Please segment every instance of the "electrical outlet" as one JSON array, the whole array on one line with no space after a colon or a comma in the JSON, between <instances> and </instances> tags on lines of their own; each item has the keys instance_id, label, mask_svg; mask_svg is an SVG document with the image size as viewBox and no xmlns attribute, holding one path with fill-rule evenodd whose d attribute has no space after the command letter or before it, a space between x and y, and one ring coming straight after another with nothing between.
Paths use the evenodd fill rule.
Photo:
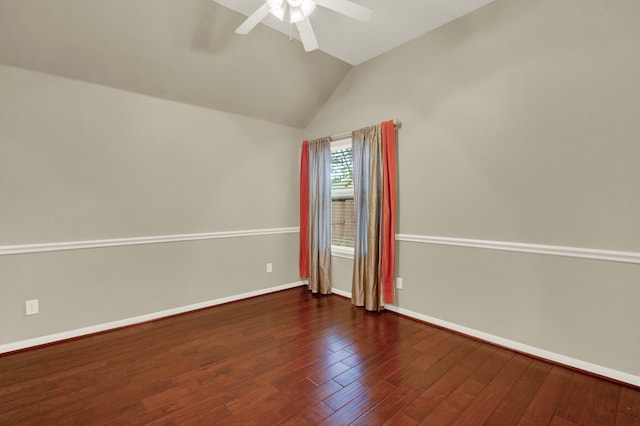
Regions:
<instances>
[{"instance_id":1,"label":"electrical outlet","mask_svg":"<svg viewBox=\"0 0 640 426\"><path fill-rule=\"evenodd\" d=\"M396 288L398 289L402 289L403 287L403 279L399 277L397 277L396 280Z\"/></svg>"},{"instance_id":2,"label":"electrical outlet","mask_svg":"<svg viewBox=\"0 0 640 426\"><path fill-rule=\"evenodd\" d=\"M28 300L25 302L26 314L27 315L31 315L38 314L39 312L39 308L38 299L31 299L33 300Z\"/></svg>"},{"instance_id":3,"label":"electrical outlet","mask_svg":"<svg viewBox=\"0 0 640 426\"><path fill-rule=\"evenodd\" d=\"M267 263L266 266L266 271L267 273L271 273L272 271L272 263Z\"/></svg>"}]
</instances>

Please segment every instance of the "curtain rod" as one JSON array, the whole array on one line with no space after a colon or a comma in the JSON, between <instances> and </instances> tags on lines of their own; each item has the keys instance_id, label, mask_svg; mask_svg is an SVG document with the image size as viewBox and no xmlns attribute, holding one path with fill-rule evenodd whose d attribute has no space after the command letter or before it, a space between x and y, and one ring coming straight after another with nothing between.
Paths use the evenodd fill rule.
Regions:
<instances>
[{"instance_id":1,"label":"curtain rod","mask_svg":"<svg viewBox=\"0 0 640 426\"><path fill-rule=\"evenodd\" d=\"M330 141L334 141L338 140L345 139L352 136L352 132L346 132L340 134L334 135L329 137ZM397 118L394 122L395 129L400 129L402 126L402 124Z\"/></svg>"}]
</instances>

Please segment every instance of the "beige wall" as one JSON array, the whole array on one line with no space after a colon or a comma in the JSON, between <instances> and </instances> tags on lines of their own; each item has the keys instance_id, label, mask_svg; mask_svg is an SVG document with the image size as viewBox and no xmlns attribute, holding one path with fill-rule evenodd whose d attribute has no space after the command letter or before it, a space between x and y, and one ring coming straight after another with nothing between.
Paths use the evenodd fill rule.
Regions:
<instances>
[{"instance_id":1,"label":"beige wall","mask_svg":"<svg viewBox=\"0 0 640 426\"><path fill-rule=\"evenodd\" d=\"M297 169L300 139L345 132L386 119L400 118L404 124L399 134L399 233L640 252L639 144L640 76L640 4L634 0L498 0L491 5L350 71L305 132L279 125L17 69L0 65L0 245L103 239L297 226ZM398 275L404 278L404 289L397 292L398 307L638 376L640 372L640 343L636 337L640 314L633 304L640 297L640 266L631 264L403 242L398 245ZM297 234L19 255L0 256L0 344L88 326L284 284L297 280ZM350 261L335 259L335 288L350 292ZM24 299L40 298L40 315L24 316ZM264 273L265 262L274 262L274 274Z\"/></svg>"},{"instance_id":2,"label":"beige wall","mask_svg":"<svg viewBox=\"0 0 640 426\"><path fill-rule=\"evenodd\" d=\"M297 227L297 148L302 134L299 129L4 66L0 68L0 246L290 227ZM0 344L76 329L286 284L297 281L297 234L285 234L151 245L0 256ZM24 301L39 298L41 314L25 317ZM273 262L273 274L265 273L265 263Z\"/></svg>"},{"instance_id":3,"label":"beige wall","mask_svg":"<svg viewBox=\"0 0 640 426\"><path fill-rule=\"evenodd\" d=\"M484 8L351 70L306 130L306 138L339 133L395 117L403 122L398 141L399 211L398 233L640 252L640 170L638 166L640 125L640 3L634 0L609 1L601 0L498 0ZM398 275L404 278L404 290L397 290L399 307L591 363L640 376L640 341L635 337L640 311L633 306L640 297L640 265L403 242L398 247ZM338 288L350 292L349 268L339 259L336 283Z\"/></svg>"}]
</instances>

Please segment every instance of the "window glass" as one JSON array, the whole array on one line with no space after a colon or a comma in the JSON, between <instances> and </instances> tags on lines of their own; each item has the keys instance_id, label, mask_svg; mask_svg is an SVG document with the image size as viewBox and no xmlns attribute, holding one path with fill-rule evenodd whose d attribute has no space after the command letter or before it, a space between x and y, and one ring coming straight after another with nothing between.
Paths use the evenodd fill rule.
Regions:
<instances>
[{"instance_id":1,"label":"window glass","mask_svg":"<svg viewBox=\"0 0 640 426\"><path fill-rule=\"evenodd\" d=\"M354 247L354 231L355 227L354 212L353 169L353 165L351 143L351 138L338 141L332 143L331 160L332 204L332 245L346 247Z\"/></svg>"}]
</instances>

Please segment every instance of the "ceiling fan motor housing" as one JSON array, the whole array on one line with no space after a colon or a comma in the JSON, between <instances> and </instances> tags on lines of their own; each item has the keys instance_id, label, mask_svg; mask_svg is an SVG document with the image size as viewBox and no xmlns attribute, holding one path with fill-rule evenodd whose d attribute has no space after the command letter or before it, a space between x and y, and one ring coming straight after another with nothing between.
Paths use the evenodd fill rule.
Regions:
<instances>
[{"instance_id":1,"label":"ceiling fan motor housing","mask_svg":"<svg viewBox=\"0 0 640 426\"><path fill-rule=\"evenodd\" d=\"M297 23L303 20L310 15L315 9L317 3L313 0L267 0L267 4L269 8L269 12L282 22L286 13L287 6L289 6L289 15L291 23Z\"/></svg>"},{"instance_id":2,"label":"ceiling fan motor housing","mask_svg":"<svg viewBox=\"0 0 640 426\"><path fill-rule=\"evenodd\" d=\"M289 23L295 25L299 32L301 41L304 47L305 51L309 52L318 49L318 43L309 18L318 4L323 7L357 20L364 21L368 20L373 10L348 0L266 0L264 4L251 15L236 29L236 33L241 34L247 34L257 25L270 14L283 22L288 7L289 11Z\"/></svg>"}]
</instances>

